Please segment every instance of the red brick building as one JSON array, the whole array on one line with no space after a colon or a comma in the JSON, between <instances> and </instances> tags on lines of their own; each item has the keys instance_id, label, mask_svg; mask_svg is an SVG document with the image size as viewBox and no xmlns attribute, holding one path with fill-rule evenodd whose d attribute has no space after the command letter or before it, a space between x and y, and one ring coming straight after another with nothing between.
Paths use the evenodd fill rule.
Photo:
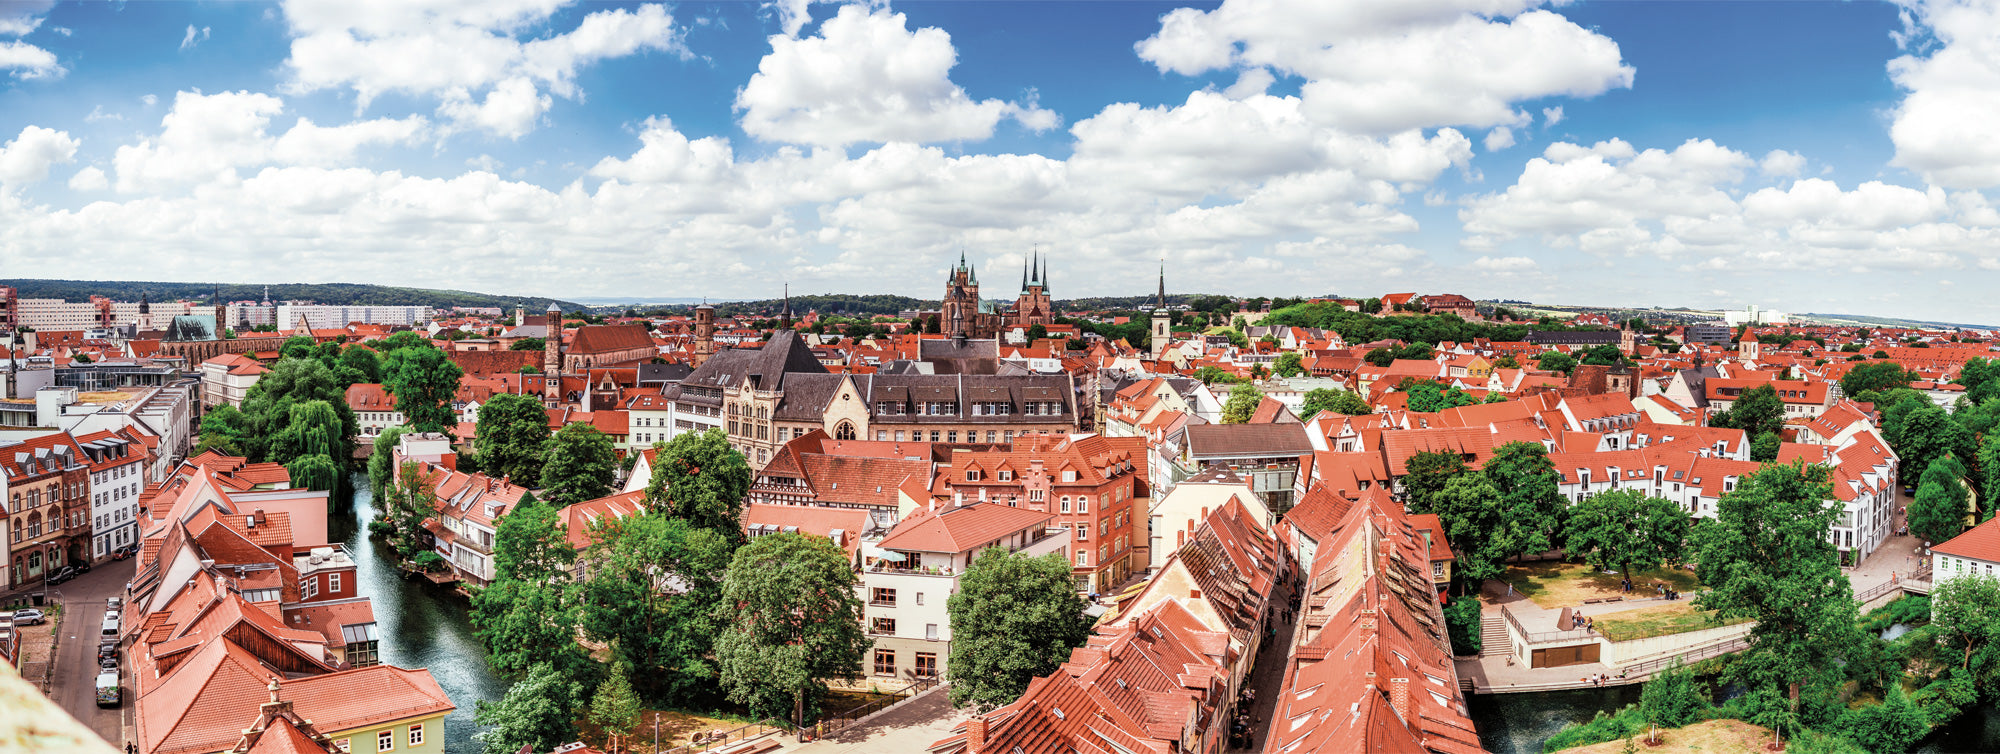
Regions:
<instances>
[{"instance_id":1,"label":"red brick building","mask_svg":"<svg viewBox=\"0 0 2000 754\"><path fill-rule=\"evenodd\" d=\"M998 450L954 450L944 483L956 502L995 501L1055 514L1054 526L1072 531L1072 574L1080 590L1101 593L1108 592L1147 563L1134 561L1135 521L1145 519L1152 491L1147 481L1146 438L1054 435L1024 435Z\"/></svg>"}]
</instances>

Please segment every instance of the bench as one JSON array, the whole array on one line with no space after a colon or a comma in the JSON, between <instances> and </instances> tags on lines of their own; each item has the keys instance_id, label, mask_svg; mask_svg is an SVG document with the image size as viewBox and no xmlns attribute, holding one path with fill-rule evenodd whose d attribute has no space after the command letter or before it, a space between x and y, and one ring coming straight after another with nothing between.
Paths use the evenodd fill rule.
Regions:
<instances>
[{"instance_id":1,"label":"bench","mask_svg":"<svg viewBox=\"0 0 2000 754\"><path fill-rule=\"evenodd\" d=\"M1623 597L1603 597L1601 598L1587 599L1582 602L1585 604L1596 604L1623 601Z\"/></svg>"}]
</instances>

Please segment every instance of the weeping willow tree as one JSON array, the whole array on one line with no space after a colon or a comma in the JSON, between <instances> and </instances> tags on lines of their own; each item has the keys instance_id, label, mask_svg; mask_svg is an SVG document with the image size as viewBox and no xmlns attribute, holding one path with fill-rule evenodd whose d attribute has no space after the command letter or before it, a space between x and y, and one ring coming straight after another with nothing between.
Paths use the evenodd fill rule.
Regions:
<instances>
[{"instance_id":1,"label":"weeping willow tree","mask_svg":"<svg viewBox=\"0 0 2000 754\"><path fill-rule=\"evenodd\" d=\"M272 460L284 465L291 474L293 485L314 490L335 490L341 482L341 468L337 454L342 446L342 420L332 405L325 401L313 400L295 404L290 408L287 425L272 442Z\"/></svg>"}]
</instances>

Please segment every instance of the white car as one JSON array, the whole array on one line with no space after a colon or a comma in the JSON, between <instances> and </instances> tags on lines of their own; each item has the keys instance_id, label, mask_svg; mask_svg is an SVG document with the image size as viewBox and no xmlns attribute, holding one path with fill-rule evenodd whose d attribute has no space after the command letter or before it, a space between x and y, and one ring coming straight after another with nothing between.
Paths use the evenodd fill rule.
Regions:
<instances>
[{"instance_id":1,"label":"white car","mask_svg":"<svg viewBox=\"0 0 2000 754\"><path fill-rule=\"evenodd\" d=\"M46 622L46 618L43 612L37 609L23 609L15 612L12 616L13 623L17 625L38 625Z\"/></svg>"}]
</instances>

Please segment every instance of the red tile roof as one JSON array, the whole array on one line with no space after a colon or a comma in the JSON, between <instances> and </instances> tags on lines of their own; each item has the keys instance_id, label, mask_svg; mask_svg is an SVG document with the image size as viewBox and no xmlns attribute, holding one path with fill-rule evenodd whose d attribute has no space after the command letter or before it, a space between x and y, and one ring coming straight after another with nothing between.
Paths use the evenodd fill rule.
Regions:
<instances>
[{"instance_id":1,"label":"red tile roof","mask_svg":"<svg viewBox=\"0 0 2000 754\"><path fill-rule=\"evenodd\" d=\"M903 519L878 545L880 549L945 553L958 553L975 549L1022 530L1044 526L1054 519L1052 514L993 503L975 503L962 506L943 507L934 511L927 507L919 508Z\"/></svg>"},{"instance_id":2,"label":"red tile roof","mask_svg":"<svg viewBox=\"0 0 2000 754\"><path fill-rule=\"evenodd\" d=\"M1991 518L1954 538L1932 548L1935 553L1988 562L2000 563L2000 518Z\"/></svg>"}]
</instances>

